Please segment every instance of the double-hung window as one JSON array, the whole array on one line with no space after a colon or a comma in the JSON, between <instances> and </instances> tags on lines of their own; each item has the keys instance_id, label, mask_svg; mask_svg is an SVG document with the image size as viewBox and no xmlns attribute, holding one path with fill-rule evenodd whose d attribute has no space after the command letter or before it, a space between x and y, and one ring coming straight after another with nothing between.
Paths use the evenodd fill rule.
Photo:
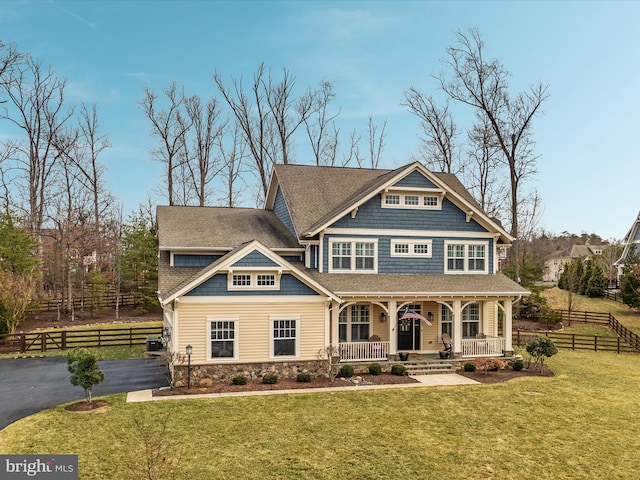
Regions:
<instances>
[{"instance_id":1,"label":"double-hung window","mask_svg":"<svg viewBox=\"0 0 640 480\"><path fill-rule=\"evenodd\" d=\"M370 310L369 305L351 305L351 342L367 341L370 336Z\"/></svg>"},{"instance_id":2,"label":"double-hung window","mask_svg":"<svg viewBox=\"0 0 640 480\"><path fill-rule=\"evenodd\" d=\"M453 317L451 309L445 305L441 305L441 335L445 333L452 337L452 327Z\"/></svg>"},{"instance_id":3,"label":"double-hung window","mask_svg":"<svg viewBox=\"0 0 640 480\"><path fill-rule=\"evenodd\" d=\"M445 241L445 250L446 254L445 263L445 273L488 273L488 242L484 241L472 241L468 242L460 241Z\"/></svg>"},{"instance_id":4,"label":"double-hung window","mask_svg":"<svg viewBox=\"0 0 640 480\"><path fill-rule=\"evenodd\" d=\"M348 272L371 273L377 273L377 240L332 240L329 242L331 257L329 260L329 272Z\"/></svg>"},{"instance_id":5,"label":"double-hung window","mask_svg":"<svg viewBox=\"0 0 640 480\"><path fill-rule=\"evenodd\" d=\"M208 319L209 332L208 357L211 359L237 359L237 321L230 319Z\"/></svg>"},{"instance_id":6,"label":"double-hung window","mask_svg":"<svg viewBox=\"0 0 640 480\"><path fill-rule=\"evenodd\" d=\"M292 357L297 356L298 330L298 319L272 319L272 337L273 357Z\"/></svg>"},{"instance_id":7,"label":"double-hung window","mask_svg":"<svg viewBox=\"0 0 640 480\"><path fill-rule=\"evenodd\" d=\"M475 338L479 332L480 320L480 307L478 303L474 303L466 306L462 311L462 322L463 338Z\"/></svg>"},{"instance_id":8,"label":"double-hung window","mask_svg":"<svg viewBox=\"0 0 640 480\"><path fill-rule=\"evenodd\" d=\"M368 341L371 335L371 324L370 305L366 304L355 304L345 308L339 313L339 342L359 342Z\"/></svg>"}]
</instances>

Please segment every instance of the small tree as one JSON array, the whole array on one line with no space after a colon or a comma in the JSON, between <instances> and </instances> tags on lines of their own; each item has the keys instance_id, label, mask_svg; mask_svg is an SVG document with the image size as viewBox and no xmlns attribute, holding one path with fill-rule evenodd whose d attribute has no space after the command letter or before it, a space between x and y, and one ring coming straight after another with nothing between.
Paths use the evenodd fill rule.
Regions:
<instances>
[{"instance_id":1,"label":"small tree","mask_svg":"<svg viewBox=\"0 0 640 480\"><path fill-rule=\"evenodd\" d=\"M96 356L92 353L85 349L76 348L67 355L68 366L68 370L71 374L70 381L72 385L84 387L86 403L91 403L92 399L92 390L93 386L102 383L105 377L98 366Z\"/></svg>"},{"instance_id":2,"label":"small tree","mask_svg":"<svg viewBox=\"0 0 640 480\"><path fill-rule=\"evenodd\" d=\"M545 357L550 357L558 353L558 350L550 338L545 337L539 337L529 342L526 346L526 351L534 358L534 365L539 365L542 370Z\"/></svg>"}]
</instances>

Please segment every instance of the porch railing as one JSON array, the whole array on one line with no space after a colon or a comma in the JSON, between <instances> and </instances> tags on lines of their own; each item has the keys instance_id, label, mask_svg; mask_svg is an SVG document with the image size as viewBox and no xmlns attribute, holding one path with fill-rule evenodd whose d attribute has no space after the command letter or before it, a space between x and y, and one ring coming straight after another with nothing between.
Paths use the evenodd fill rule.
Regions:
<instances>
[{"instance_id":1,"label":"porch railing","mask_svg":"<svg viewBox=\"0 0 640 480\"><path fill-rule=\"evenodd\" d=\"M462 357L475 357L502 356L505 348L505 339L502 337L489 337L482 339L462 339Z\"/></svg>"},{"instance_id":2,"label":"porch railing","mask_svg":"<svg viewBox=\"0 0 640 480\"><path fill-rule=\"evenodd\" d=\"M386 360L389 353L389 341L368 341L366 342L358 342L340 343L339 345L341 361L363 361Z\"/></svg>"}]
</instances>

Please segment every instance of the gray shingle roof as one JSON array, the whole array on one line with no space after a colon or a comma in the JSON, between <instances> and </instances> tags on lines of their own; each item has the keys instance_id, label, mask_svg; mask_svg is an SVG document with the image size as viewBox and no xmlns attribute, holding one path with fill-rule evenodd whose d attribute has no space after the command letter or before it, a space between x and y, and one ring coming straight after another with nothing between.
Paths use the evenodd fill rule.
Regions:
<instances>
[{"instance_id":1,"label":"gray shingle roof","mask_svg":"<svg viewBox=\"0 0 640 480\"><path fill-rule=\"evenodd\" d=\"M257 240L271 249L300 247L296 239L277 217L273 211L256 209L215 207L167 206L158 206L157 211L158 237L160 250L176 248L189 249L213 249L217 248L230 249L251 240Z\"/></svg>"},{"instance_id":2,"label":"gray shingle roof","mask_svg":"<svg viewBox=\"0 0 640 480\"><path fill-rule=\"evenodd\" d=\"M313 279L338 295L359 294L394 294L455 295L480 296L489 295L493 296L508 295L530 295L529 291L512 280L502 274L486 275L428 275L406 274L325 274L312 270L304 271Z\"/></svg>"},{"instance_id":3,"label":"gray shingle roof","mask_svg":"<svg viewBox=\"0 0 640 480\"><path fill-rule=\"evenodd\" d=\"M283 192L295 227L299 235L317 228L379 188L398 174L414 165L410 164L394 170L380 169L369 169L342 167L331 167L285 164L274 165L274 173ZM432 174L450 190L461 196L464 200L479 210L479 205L454 174L432 172Z\"/></svg>"}]
</instances>

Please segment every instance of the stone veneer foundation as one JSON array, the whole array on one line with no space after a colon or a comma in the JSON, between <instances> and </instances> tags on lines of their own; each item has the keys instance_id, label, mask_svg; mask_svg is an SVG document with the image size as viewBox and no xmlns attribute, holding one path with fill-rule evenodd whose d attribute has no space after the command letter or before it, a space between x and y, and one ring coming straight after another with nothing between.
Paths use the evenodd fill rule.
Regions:
<instances>
[{"instance_id":1,"label":"stone veneer foundation","mask_svg":"<svg viewBox=\"0 0 640 480\"><path fill-rule=\"evenodd\" d=\"M229 383L236 375L242 375L251 380L256 380L267 374L277 374L279 378L295 379L299 373L308 373L315 377L328 377L328 371L329 367L326 361L315 360L315 361L279 362L264 363L191 365L191 385L195 387L205 387L217 383ZM184 365L175 365L174 370L174 387L187 386L187 375L188 367ZM364 373L368 372L369 365L374 362L363 362L361 363L351 363L355 373ZM390 365L386 362L380 362L383 371L389 371ZM348 362L344 362L334 366L335 373Z\"/></svg>"}]
</instances>

